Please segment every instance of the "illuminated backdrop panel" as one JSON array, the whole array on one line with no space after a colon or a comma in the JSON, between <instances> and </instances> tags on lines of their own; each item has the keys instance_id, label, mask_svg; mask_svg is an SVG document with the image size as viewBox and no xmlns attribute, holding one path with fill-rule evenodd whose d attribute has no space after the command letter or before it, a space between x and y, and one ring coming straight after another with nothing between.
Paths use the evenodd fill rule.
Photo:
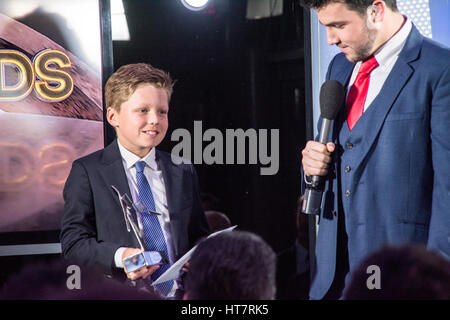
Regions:
<instances>
[{"instance_id":1,"label":"illuminated backdrop panel","mask_svg":"<svg viewBox=\"0 0 450 320\"><path fill-rule=\"evenodd\" d=\"M0 3L0 232L16 232L50 230L59 230L63 207L62 191L73 160L103 147L103 113L101 71L101 40L99 1L93 0L66 0L52 1L48 0L30 1L7 0Z\"/></svg>"}]
</instances>

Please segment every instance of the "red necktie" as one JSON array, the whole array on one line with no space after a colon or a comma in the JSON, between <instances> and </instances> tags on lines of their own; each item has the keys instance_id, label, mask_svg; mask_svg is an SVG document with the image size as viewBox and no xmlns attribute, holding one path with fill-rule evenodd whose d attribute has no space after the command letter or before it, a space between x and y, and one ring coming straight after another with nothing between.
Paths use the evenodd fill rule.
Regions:
<instances>
[{"instance_id":1,"label":"red necktie","mask_svg":"<svg viewBox=\"0 0 450 320\"><path fill-rule=\"evenodd\" d=\"M350 89L347 98L346 105L347 115L347 120L350 131L351 130L363 113L369 85L370 79L370 74L372 70L378 66L378 62L376 61L375 57L371 57L371 58L363 62L361 65L355 80Z\"/></svg>"}]
</instances>

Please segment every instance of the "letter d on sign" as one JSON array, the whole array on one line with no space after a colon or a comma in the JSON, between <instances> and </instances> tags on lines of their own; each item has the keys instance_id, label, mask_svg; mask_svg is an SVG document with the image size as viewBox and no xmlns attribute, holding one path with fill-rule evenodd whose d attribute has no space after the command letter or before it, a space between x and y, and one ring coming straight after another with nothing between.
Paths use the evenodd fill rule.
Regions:
<instances>
[{"instance_id":1,"label":"letter d on sign","mask_svg":"<svg viewBox=\"0 0 450 320\"><path fill-rule=\"evenodd\" d=\"M0 50L0 101L17 101L26 97L31 91L34 85L34 75L32 63L26 55L16 50Z\"/></svg>"},{"instance_id":2,"label":"letter d on sign","mask_svg":"<svg viewBox=\"0 0 450 320\"><path fill-rule=\"evenodd\" d=\"M77 289L81 289L81 271L79 266L75 265L71 265L67 267L66 272L68 274L72 274L67 278L66 285L69 290Z\"/></svg>"},{"instance_id":3,"label":"letter d on sign","mask_svg":"<svg viewBox=\"0 0 450 320\"><path fill-rule=\"evenodd\" d=\"M369 290L376 289L381 289L381 274L380 267L376 265L369 265L366 270L367 274L371 274L368 278L366 282L367 287Z\"/></svg>"}]
</instances>

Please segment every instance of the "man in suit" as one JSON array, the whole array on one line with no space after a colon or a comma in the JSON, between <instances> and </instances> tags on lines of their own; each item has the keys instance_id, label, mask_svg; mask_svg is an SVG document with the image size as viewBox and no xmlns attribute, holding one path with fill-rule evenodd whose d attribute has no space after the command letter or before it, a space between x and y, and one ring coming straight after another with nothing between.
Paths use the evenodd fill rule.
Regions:
<instances>
[{"instance_id":1,"label":"man in suit","mask_svg":"<svg viewBox=\"0 0 450 320\"><path fill-rule=\"evenodd\" d=\"M313 299L339 299L351 273L367 255L387 244L421 243L449 258L450 251L450 50L422 36L408 18L398 11L395 0L344 0L310 0L303 3L315 9L319 20L326 28L328 43L342 49L329 65L327 79L338 80L347 90L347 97L334 122L326 145L309 140L302 152L302 163L306 184L313 175L326 176L316 246L316 268L309 296Z\"/></svg>"},{"instance_id":2,"label":"man in suit","mask_svg":"<svg viewBox=\"0 0 450 320\"><path fill-rule=\"evenodd\" d=\"M168 73L143 63L122 66L108 80L105 87L105 102L107 109L107 121L116 129L117 139L105 148L79 159L74 162L63 192L65 203L61 234L62 251L65 257L84 266L95 268L105 274L125 279L125 275L133 281L150 277L153 279L168 267L155 265L128 272L123 268L123 259L140 252L139 244L133 232L127 232L127 227L118 197L111 186L115 186L121 194L126 194L136 203L141 201L148 209L135 217L145 236L145 245L147 250L165 252L171 264L192 247L198 239L208 234L208 226L201 205L197 175L192 164L174 164L171 160L171 155L155 149L167 133L169 103L172 90L172 81ZM162 295L169 297L173 296L178 285L172 281L159 290ZM161 213L155 216L150 211Z\"/></svg>"}]
</instances>

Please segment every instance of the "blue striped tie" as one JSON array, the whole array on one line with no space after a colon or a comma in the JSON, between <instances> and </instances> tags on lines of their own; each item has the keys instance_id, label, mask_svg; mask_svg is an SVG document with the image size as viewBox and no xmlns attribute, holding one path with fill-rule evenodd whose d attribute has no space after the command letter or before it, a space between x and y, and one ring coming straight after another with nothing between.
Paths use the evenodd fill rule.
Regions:
<instances>
[{"instance_id":1,"label":"blue striped tie","mask_svg":"<svg viewBox=\"0 0 450 320\"><path fill-rule=\"evenodd\" d=\"M142 215L142 220L144 235L145 237L146 249L152 251L164 251L167 257L169 257L167 247L161 226L156 215L144 211ZM150 186L144 174L144 169L147 164L143 161L138 161L135 165L137 172L136 176L137 182L137 186L140 200L144 203L147 208L152 211L156 211L154 200ZM158 291L165 296L169 293L173 285L174 281L172 280L157 285L155 286ZM154 281L171 266L167 264L161 266L151 275L151 279Z\"/></svg>"}]
</instances>

